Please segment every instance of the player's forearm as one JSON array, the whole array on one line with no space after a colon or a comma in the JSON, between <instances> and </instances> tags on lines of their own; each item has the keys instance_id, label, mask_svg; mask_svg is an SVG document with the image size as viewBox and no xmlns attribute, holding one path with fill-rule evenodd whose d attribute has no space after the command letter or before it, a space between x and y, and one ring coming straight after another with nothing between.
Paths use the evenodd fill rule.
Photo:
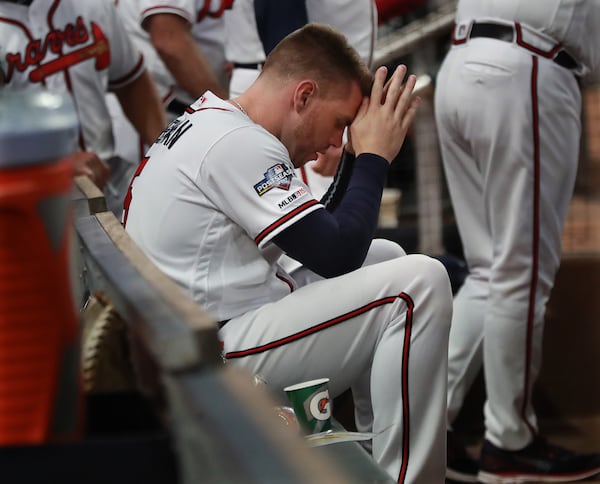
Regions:
<instances>
[{"instance_id":1,"label":"player's forearm","mask_svg":"<svg viewBox=\"0 0 600 484\"><path fill-rule=\"evenodd\" d=\"M183 88L193 99L196 99L206 91L209 90L221 98L228 98L227 92L219 83L211 67L205 59L195 44L191 43L184 47L179 48L174 52L166 52L164 51L160 53L161 58L175 79L179 86Z\"/></svg>"},{"instance_id":2,"label":"player's forearm","mask_svg":"<svg viewBox=\"0 0 600 484\"><path fill-rule=\"evenodd\" d=\"M166 120L163 107L154 83L148 72L144 71L140 76L130 83L115 90L115 93L122 107L125 114L136 130L145 144L151 145L166 125Z\"/></svg>"},{"instance_id":3,"label":"player's forearm","mask_svg":"<svg viewBox=\"0 0 600 484\"><path fill-rule=\"evenodd\" d=\"M386 160L375 155L363 154L356 161L355 171L349 184L347 193L333 214L323 210L318 210L309 214L274 238L274 242L290 256L323 277L334 277L354 270L361 266L371 243L377 224L382 190L385 182L388 165Z\"/></svg>"},{"instance_id":4,"label":"player's forearm","mask_svg":"<svg viewBox=\"0 0 600 484\"><path fill-rule=\"evenodd\" d=\"M227 98L227 93L219 84L215 74L190 33L190 26L185 20L175 15L153 15L148 23L148 30L150 34L152 43L158 54L180 87L186 91L194 100L207 90L210 90L220 97Z\"/></svg>"}]
</instances>

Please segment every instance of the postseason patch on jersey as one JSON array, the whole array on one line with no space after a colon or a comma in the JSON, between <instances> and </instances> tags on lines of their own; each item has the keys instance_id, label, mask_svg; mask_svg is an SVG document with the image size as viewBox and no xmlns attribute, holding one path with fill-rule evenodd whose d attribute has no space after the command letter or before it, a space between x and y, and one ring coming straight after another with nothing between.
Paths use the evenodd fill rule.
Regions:
<instances>
[{"instance_id":1,"label":"postseason patch on jersey","mask_svg":"<svg viewBox=\"0 0 600 484\"><path fill-rule=\"evenodd\" d=\"M295 176L294 170L285 164L279 163L269 168L264 174L264 178L254 185L255 190L260 197L273 188L278 188L286 191L289 189L292 177Z\"/></svg>"}]
</instances>

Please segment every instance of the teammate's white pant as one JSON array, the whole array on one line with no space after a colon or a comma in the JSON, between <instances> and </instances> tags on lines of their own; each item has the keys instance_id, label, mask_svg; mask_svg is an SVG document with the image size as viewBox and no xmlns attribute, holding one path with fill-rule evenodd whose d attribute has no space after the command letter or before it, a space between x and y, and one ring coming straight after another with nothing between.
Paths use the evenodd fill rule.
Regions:
<instances>
[{"instance_id":1,"label":"teammate's white pant","mask_svg":"<svg viewBox=\"0 0 600 484\"><path fill-rule=\"evenodd\" d=\"M231 77L229 84L229 98L235 98L241 95L256 79L260 73L260 70L256 69L238 68L234 68Z\"/></svg>"},{"instance_id":2,"label":"teammate's white pant","mask_svg":"<svg viewBox=\"0 0 600 484\"><path fill-rule=\"evenodd\" d=\"M265 377L269 387L282 401L287 401L282 389L287 385L320 377L329 377L332 399L351 387L354 398L358 430L375 432L372 447L373 458L398 482L431 484L444 482L446 450L446 418L447 348L452 295L447 273L441 262L423 255L408 255L358 269L343 276L318 281L304 286L282 299L229 321L220 331L228 364L236 364Z\"/></svg>"},{"instance_id":3,"label":"teammate's white pant","mask_svg":"<svg viewBox=\"0 0 600 484\"><path fill-rule=\"evenodd\" d=\"M123 203L131 180L144 154L145 148L139 135L124 113L116 95L108 92L105 96L107 106L112 122L115 155L121 158L118 166L111 166L111 177L104 191L107 206L120 220L123 208Z\"/></svg>"},{"instance_id":4,"label":"teammate's white pant","mask_svg":"<svg viewBox=\"0 0 600 484\"><path fill-rule=\"evenodd\" d=\"M450 194L470 273L455 300L449 349L448 422L452 423L461 407L465 396L483 362L487 394L485 409L486 438L495 445L509 449L519 449L529 443L538 427L531 401L531 390L540 368L544 311L560 260L561 234L576 175L580 132L580 92L573 74L550 60L538 57L516 45L494 39L476 38L464 45L452 48L437 77L436 106L437 125Z\"/></svg>"}]
</instances>

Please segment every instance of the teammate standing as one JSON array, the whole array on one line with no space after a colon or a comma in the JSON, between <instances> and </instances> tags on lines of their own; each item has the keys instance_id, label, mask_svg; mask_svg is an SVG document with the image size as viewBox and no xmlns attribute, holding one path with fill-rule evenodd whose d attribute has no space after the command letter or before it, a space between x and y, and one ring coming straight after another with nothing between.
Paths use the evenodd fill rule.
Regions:
<instances>
[{"instance_id":1,"label":"teammate standing","mask_svg":"<svg viewBox=\"0 0 600 484\"><path fill-rule=\"evenodd\" d=\"M118 2L118 9L126 29L134 43L143 54L147 66L157 86L168 119L172 120L183 112L187 106L207 90L226 97L228 91L229 75L224 48L224 30L223 13L232 6L232 0L127 0ZM141 160L147 147L141 144L132 127L114 100L109 98L118 151L121 156Z\"/></svg>"},{"instance_id":2,"label":"teammate standing","mask_svg":"<svg viewBox=\"0 0 600 484\"><path fill-rule=\"evenodd\" d=\"M600 81L600 2L563 0L459 0L451 47L438 74L435 103L437 124L448 186L470 273L455 299L449 353L448 421L451 426L478 371L483 364L487 395L485 406L485 440L479 463L470 463L449 433L448 475L455 480L475 482L479 470L479 480L488 483L540 481L573 481L600 472L600 455L577 455L549 444L538 435L538 423L531 401L532 389L540 368L545 309L560 260L562 230L576 176L581 132L581 96L577 79Z\"/></svg>"},{"instance_id":3,"label":"teammate standing","mask_svg":"<svg viewBox=\"0 0 600 484\"><path fill-rule=\"evenodd\" d=\"M144 140L150 143L166 125L155 88L145 68L142 57L130 41L117 15L112 1L106 0L83 2L72 0L0 0L0 76L8 88L38 88L72 93L80 124L79 144L82 152L76 154L77 160L90 163L89 174L102 187L108 171L105 163L114 156L114 146L111 123L104 93L111 89L117 96L125 111ZM132 171L127 172L127 166L115 166L105 189L107 203L111 209L120 208ZM125 188L120 193L117 187L123 184Z\"/></svg>"},{"instance_id":4,"label":"teammate standing","mask_svg":"<svg viewBox=\"0 0 600 484\"><path fill-rule=\"evenodd\" d=\"M129 0L125 2L120 2L118 7L127 30L145 58L149 69L158 86L161 97L174 117L182 113L185 108L208 89L222 96L227 95L229 78L226 69L224 46L224 30L223 13L232 6L233 0L168 0L164 1L148 0Z\"/></svg>"},{"instance_id":5,"label":"teammate standing","mask_svg":"<svg viewBox=\"0 0 600 484\"><path fill-rule=\"evenodd\" d=\"M218 320L227 361L264 376L273 392L285 400L284 386L317 377L329 377L332 398L352 386L359 430L373 431L372 456L399 482L430 484L443 482L445 471L445 403L447 372L447 342L451 312L451 289L446 271L438 261L423 255L409 255L362 268L377 224L381 195L389 162L397 155L419 102L411 99L416 79L410 75L403 86L406 67L398 67L385 89L386 68L378 69L374 79L342 35L329 27L310 24L286 37L269 55L259 78L239 98L225 101L208 92L191 105L156 141L133 181L125 229L148 256ZM293 171L330 146L341 146L343 130L351 123L352 145L344 160L353 170L336 187L348 186L346 191L332 191L325 209ZM276 263L283 250L325 279L302 286Z\"/></svg>"}]
</instances>

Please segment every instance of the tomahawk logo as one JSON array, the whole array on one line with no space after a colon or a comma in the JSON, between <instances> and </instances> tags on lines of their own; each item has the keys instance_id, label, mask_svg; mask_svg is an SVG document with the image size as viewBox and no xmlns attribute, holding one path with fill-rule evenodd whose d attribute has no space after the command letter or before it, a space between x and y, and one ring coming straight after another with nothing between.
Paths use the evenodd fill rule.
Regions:
<instances>
[{"instance_id":1,"label":"tomahawk logo","mask_svg":"<svg viewBox=\"0 0 600 484\"><path fill-rule=\"evenodd\" d=\"M293 169L282 163L279 163L269 168L264 174L264 178L253 186L258 195L261 196L273 188L278 188L284 190L288 190L290 186L291 180L294 175Z\"/></svg>"},{"instance_id":2,"label":"tomahawk logo","mask_svg":"<svg viewBox=\"0 0 600 484\"><path fill-rule=\"evenodd\" d=\"M92 42L84 46L90 39L90 34L82 18L78 17L75 23L68 23L63 30L52 30L43 39L33 39L27 44L22 52L8 52L5 57L5 82L9 82L15 71L22 72L31 67L36 66L29 74L29 80L34 83L43 82L45 78L60 71L63 71L76 64L94 58L96 70L106 69L110 64L110 47L102 29L95 23L91 21L90 28L92 35ZM63 53L64 47L80 47L67 53ZM55 57L50 60L46 60L50 56Z\"/></svg>"}]
</instances>

